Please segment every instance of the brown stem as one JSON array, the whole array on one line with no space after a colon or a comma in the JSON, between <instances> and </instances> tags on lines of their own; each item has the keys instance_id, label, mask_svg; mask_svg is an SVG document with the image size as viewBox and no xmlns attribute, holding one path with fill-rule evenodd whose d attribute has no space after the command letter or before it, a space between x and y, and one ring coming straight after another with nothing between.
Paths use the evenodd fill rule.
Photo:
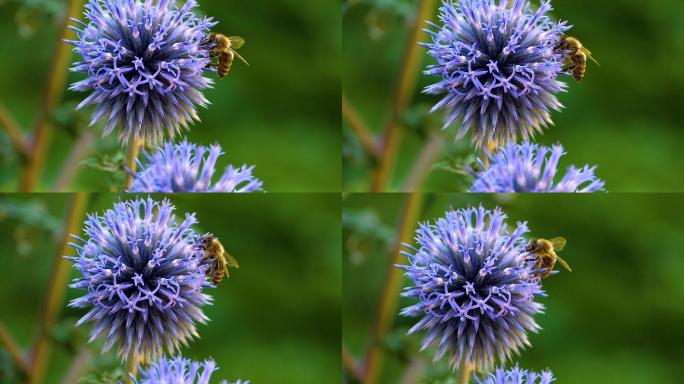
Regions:
<instances>
[{"instance_id":1,"label":"brown stem","mask_svg":"<svg viewBox=\"0 0 684 384\"><path fill-rule=\"evenodd\" d=\"M123 189L128 189L130 186L137 168L137 164L136 160L142 146L142 140L136 137L130 145L129 150L127 157L126 164L128 168L129 172L127 174L125 181L125 188Z\"/></svg>"},{"instance_id":2,"label":"brown stem","mask_svg":"<svg viewBox=\"0 0 684 384\"><path fill-rule=\"evenodd\" d=\"M10 140L15 150L21 157L22 161L26 161L30 155L30 149L18 124L12 115L7 109L5 105L0 101L0 125L6 133Z\"/></svg>"},{"instance_id":3,"label":"brown stem","mask_svg":"<svg viewBox=\"0 0 684 384\"><path fill-rule=\"evenodd\" d=\"M19 367L25 374L29 374L30 369L29 365L26 359L25 359L19 346L13 338L2 321L0 319L0 344L4 345L10 356L18 368Z\"/></svg>"},{"instance_id":4,"label":"brown stem","mask_svg":"<svg viewBox=\"0 0 684 384\"><path fill-rule=\"evenodd\" d=\"M69 247L70 235L77 232L82 223L88 199L88 195L84 193L78 193L73 195L67 211L63 229L63 236L54 259L54 263L43 306L41 322L33 349L29 379L31 384L42 383L45 369L49 358L51 344L49 334L63 306L63 302L69 274L68 264L64 257Z\"/></svg>"},{"instance_id":5,"label":"brown stem","mask_svg":"<svg viewBox=\"0 0 684 384\"><path fill-rule=\"evenodd\" d=\"M440 154L445 143L445 139L441 133L438 132L431 135L414 164L402 188L403 192L417 192L424 181L432 165L439 155Z\"/></svg>"},{"instance_id":6,"label":"brown stem","mask_svg":"<svg viewBox=\"0 0 684 384\"><path fill-rule=\"evenodd\" d=\"M59 192L63 192L76 175L79 165L88 155L92 150L95 144L96 136L92 130L88 129L81 133L73 147L67 159L62 166L60 171L52 187L52 191Z\"/></svg>"},{"instance_id":7,"label":"brown stem","mask_svg":"<svg viewBox=\"0 0 684 384\"><path fill-rule=\"evenodd\" d=\"M364 367L364 384L373 384L377 383L380 375L384 350L381 345L385 335L392 325L398 303L402 271L394 266L400 262L403 243L409 243L416 226L423 197L421 193L414 193L406 196L397 230L397 237L387 267L387 271L378 305Z\"/></svg>"},{"instance_id":8,"label":"brown stem","mask_svg":"<svg viewBox=\"0 0 684 384\"><path fill-rule=\"evenodd\" d=\"M472 376L473 372L473 365L469 363L468 363L464 358L459 366L458 373L459 377L458 382L458 384L468 384Z\"/></svg>"},{"instance_id":9,"label":"brown stem","mask_svg":"<svg viewBox=\"0 0 684 384\"><path fill-rule=\"evenodd\" d=\"M425 33L422 29L423 21L428 19L435 6L435 0L420 0L417 6L416 15L409 33L392 101L389 118L384 131L381 149L380 160L373 176L371 191L376 192L384 191L396 158L401 130L399 122L401 116L408 105L415 90L419 69L422 59L418 43L425 39Z\"/></svg>"},{"instance_id":10,"label":"brown stem","mask_svg":"<svg viewBox=\"0 0 684 384\"><path fill-rule=\"evenodd\" d=\"M370 130L367 125L362 119L356 108L348 101L347 97L343 93L342 98L342 117L352 131L359 139L367 155L376 161L379 154L375 140Z\"/></svg>"},{"instance_id":11,"label":"brown stem","mask_svg":"<svg viewBox=\"0 0 684 384\"><path fill-rule=\"evenodd\" d=\"M344 368L348 375L357 381L362 381L362 373L357 363L345 345L343 343L342 348L342 359Z\"/></svg>"},{"instance_id":12,"label":"brown stem","mask_svg":"<svg viewBox=\"0 0 684 384\"><path fill-rule=\"evenodd\" d=\"M31 147L31 154L21 176L19 190L23 192L29 192L35 189L43 167L52 135L51 125L49 119L54 108L61 100L71 59L72 48L63 41L71 36L74 32L69 29L70 18L76 18L81 12L83 0L66 0L66 8L57 37L51 63L47 66L49 70L46 85L44 89L36 121L34 126Z\"/></svg>"}]
</instances>

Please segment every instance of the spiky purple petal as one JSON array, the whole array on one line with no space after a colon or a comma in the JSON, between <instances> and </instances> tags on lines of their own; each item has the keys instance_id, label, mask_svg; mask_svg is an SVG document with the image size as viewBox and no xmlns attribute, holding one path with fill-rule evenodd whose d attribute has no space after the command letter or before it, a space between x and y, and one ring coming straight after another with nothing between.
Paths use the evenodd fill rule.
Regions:
<instances>
[{"instance_id":1,"label":"spiky purple petal","mask_svg":"<svg viewBox=\"0 0 684 384\"><path fill-rule=\"evenodd\" d=\"M77 257L67 257L74 262L80 276L75 278L71 287L88 290L84 296L72 300L70 307L89 308L88 312L78 321L77 326L92 322L91 341L99 337L104 339L103 352L115 346L120 358L130 358L133 353L138 357L147 360L160 357L165 349L170 354L197 335L195 322L205 323L208 319L201 308L211 302L211 297L203 293L203 288L210 286L206 279L204 266L199 263L200 251L194 247L195 234L192 228L197 223L194 214L186 214L185 219L179 222L174 214L174 207L167 199L160 203L148 198L119 202L101 215L91 213L85 222L84 239L74 236L79 241L71 245L76 249Z\"/></svg>"},{"instance_id":2,"label":"spiky purple petal","mask_svg":"<svg viewBox=\"0 0 684 384\"><path fill-rule=\"evenodd\" d=\"M509 144L493 155L489 155L490 166L486 166L480 161L483 172L470 171L476 178L469 192L492 193L537 192L603 192L605 183L594 175L595 166L591 167L585 165L582 169L571 165L559 181L555 182L554 180L558 172L558 164L560 159L565 153L563 147L559 144L555 145L550 148L529 143Z\"/></svg>"},{"instance_id":3,"label":"spiky purple petal","mask_svg":"<svg viewBox=\"0 0 684 384\"><path fill-rule=\"evenodd\" d=\"M253 192L261 190L263 183L252 175L254 166L243 165L238 169L231 165L225 168L224 172L216 182L212 181L215 171L216 160L223 154L221 145L215 144L208 147L192 144L185 140L178 144L166 142L163 147L152 153L143 151L144 161L138 161L138 171L134 176L129 192L162 192L166 193L181 192Z\"/></svg>"},{"instance_id":4,"label":"spiky purple petal","mask_svg":"<svg viewBox=\"0 0 684 384\"><path fill-rule=\"evenodd\" d=\"M119 138L125 142L138 138L146 142L159 142L166 136L171 138L198 118L196 106L206 106L208 102L201 91L211 86L211 80L202 76L209 62L208 51L201 46L208 32L216 23L210 18L200 18L192 12L198 2L189 0L179 9L175 0L90 0L85 6L86 23L73 19L77 26L72 28L77 32L77 40L68 42L74 46L82 61L74 63L72 71L86 74L87 78L71 85L71 90L91 92L79 106L96 105L95 111L92 116L91 125L100 120L106 120L105 136L117 130Z\"/></svg>"},{"instance_id":5,"label":"spiky purple petal","mask_svg":"<svg viewBox=\"0 0 684 384\"><path fill-rule=\"evenodd\" d=\"M543 305L533 300L544 294L538 278L533 275L534 266L525 259L524 251L526 242L523 236L528 230L526 223L519 223L510 233L505 222L506 216L499 208L490 211L481 207L447 211L445 217L438 219L434 224L422 223L416 233L417 249L407 245L409 250L403 253L408 257L409 266L398 266L412 282L401 295L417 299L417 303L402 310L402 315L422 318L408 332L427 331L421 349L433 344L437 347L435 361L447 355L451 365L455 367L465 360L480 370L493 366L496 360L503 362L529 344L527 332L540 330L533 316L543 311Z\"/></svg>"},{"instance_id":6,"label":"spiky purple petal","mask_svg":"<svg viewBox=\"0 0 684 384\"><path fill-rule=\"evenodd\" d=\"M545 370L540 373L525 370L520 368L516 365L515 367L509 370L506 370L502 367L498 367L494 373L488 375L485 379L481 379L476 376L474 377L476 384L549 384L556 380L550 370Z\"/></svg>"},{"instance_id":7,"label":"spiky purple petal","mask_svg":"<svg viewBox=\"0 0 684 384\"><path fill-rule=\"evenodd\" d=\"M145 369L141 370L139 380L134 378L135 384L157 384L161 383L178 384L209 384L212 375L218 368L214 360L209 359L202 362L192 361L181 356L170 359L161 358ZM233 384L249 384L249 381L236 380ZM225 379L221 384L229 384Z\"/></svg>"},{"instance_id":8,"label":"spiky purple petal","mask_svg":"<svg viewBox=\"0 0 684 384\"><path fill-rule=\"evenodd\" d=\"M423 44L438 63L427 67L426 74L437 76L441 78L438 82L425 88L425 93L445 96L433 107L433 111L446 110L445 128L457 121L460 126L456 138L461 138L470 132L476 145L495 143L515 142L519 138L528 139L548 124L552 123L549 109L560 110L562 106L554 94L565 90L565 84L556 79L563 70L563 52L557 52L556 46L564 32L571 28L564 22L554 22L546 15L552 8L549 1L543 1L537 10L533 10L527 0L515 0L512 4L507 0L462 0L457 3L450 0L444 0L439 13L440 25L430 24L435 30L428 30L432 38L431 42Z\"/></svg>"}]
</instances>

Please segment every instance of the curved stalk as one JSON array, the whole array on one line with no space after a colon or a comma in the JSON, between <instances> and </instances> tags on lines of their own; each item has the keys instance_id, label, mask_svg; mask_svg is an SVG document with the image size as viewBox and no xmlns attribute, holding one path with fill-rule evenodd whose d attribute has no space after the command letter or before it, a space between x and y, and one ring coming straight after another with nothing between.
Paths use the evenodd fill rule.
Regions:
<instances>
[{"instance_id":1,"label":"curved stalk","mask_svg":"<svg viewBox=\"0 0 684 384\"><path fill-rule=\"evenodd\" d=\"M60 101L63 94L69 65L71 60L72 50L70 46L63 42L74 32L69 29L70 18L77 18L82 10L83 0L67 0L64 15L58 32L52 61L48 66L49 70L32 136L30 155L21 175L19 186L20 192L29 192L34 190L37 184L44 164L52 134L51 124L48 122L54 108Z\"/></svg>"},{"instance_id":2,"label":"curved stalk","mask_svg":"<svg viewBox=\"0 0 684 384\"><path fill-rule=\"evenodd\" d=\"M140 150L142 146L142 140L137 138L130 144L129 150L126 161L126 166L128 167L127 174L125 181L124 189L128 189L130 186L137 168L137 164L136 160L139 154Z\"/></svg>"},{"instance_id":3,"label":"curved stalk","mask_svg":"<svg viewBox=\"0 0 684 384\"><path fill-rule=\"evenodd\" d=\"M88 199L88 195L84 193L78 193L73 196L68 208L63 230L63 236L54 259L54 263L44 302L40 326L33 349L30 374L30 384L42 383L45 369L48 362L51 344L50 339L50 331L60 313L63 304L69 273L67 261L64 256L68 251L70 235L77 232L83 220Z\"/></svg>"},{"instance_id":4,"label":"curved stalk","mask_svg":"<svg viewBox=\"0 0 684 384\"><path fill-rule=\"evenodd\" d=\"M401 130L399 122L403 113L408 105L415 90L419 69L422 59L418 43L424 39L426 34L422 28L424 20L428 19L435 7L436 0L419 0L416 13L409 35L392 101L388 122L384 131L380 156L380 160L373 176L371 191L376 192L384 191L389 180L396 158Z\"/></svg>"},{"instance_id":5,"label":"curved stalk","mask_svg":"<svg viewBox=\"0 0 684 384\"><path fill-rule=\"evenodd\" d=\"M368 351L366 357L363 384L373 384L377 383L380 375L384 350L381 344L385 335L390 328L395 314L398 302L402 277L402 271L394 266L400 262L402 245L410 241L416 226L423 198L421 193L407 194L397 231L397 237L387 267L387 271L373 327Z\"/></svg>"}]
</instances>

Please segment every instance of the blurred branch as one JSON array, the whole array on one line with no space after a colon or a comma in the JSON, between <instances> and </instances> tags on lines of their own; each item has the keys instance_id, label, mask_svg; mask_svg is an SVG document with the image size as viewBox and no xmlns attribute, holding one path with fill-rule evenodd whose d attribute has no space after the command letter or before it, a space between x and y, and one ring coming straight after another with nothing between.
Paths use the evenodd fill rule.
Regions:
<instances>
[{"instance_id":1,"label":"blurred branch","mask_svg":"<svg viewBox=\"0 0 684 384\"><path fill-rule=\"evenodd\" d=\"M30 155L30 149L18 124L4 104L0 100L0 124L9 138L15 150L20 156L22 160L26 160Z\"/></svg>"},{"instance_id":2,"label":"blurred branch","mask_svg":"<svg viewBox=\"0 0 684 384\"><path fill-rule=\"evenodd\" d=\"M419 357L415 357L410 360L409 365L402 376L400 384L415 384L420 382L420 379L425 369L425 362Z\"/></svg>"},{"instance_id":3,"label":"blurred branch","mask_svg":"<svg viewBox=\"0 0 684 384\"><path fill-rule=\"evenodd\" d=\"M92 351L88 347L84 346L79 351L75 358L72 361L62 381L62 384L71 384L79 382L79 381L88 370L88 368L92 361L94 356Z\"/></svg>"},{"instance_id":4,"label":"blurred branch","mask_svg":"<svg viewBox=\"0 0 684 384\"><path fill-rule=\"evenodd\" d=\"M383 361L383 355L382 340L391 326L394 318L399 297L402 271L394 266L400 262L403 243L409 243L416 226L423 197L421 193L407 194L397 229L397 238L392 250L392 254L388 262L386 275L382 291L377 307L377 311L364 366L364 384L373 384L378 382Z\"/></svg>"},{"instance_id":5,"label":"blurred branch","mask_svg":"<svg viewBox=\"0 0 684 384\"><path fill-rule=\"evenodd\" d=\"M441 132L435 132L430 137L423 147L423 148L417 159L414 163L412 168L403 186L402 191L405 192L414 192L419 190L427 175L432 165L439 155L445 143L445 140Z\"/></svg>"},{"instance_id":6,"label":"blurred branch","mask_svg":"<svg viewBox=\"0 0 684 384\"><path fill-rule=\"evenodd\" d=\"M50 280L48 285L39 329L33 349L30 376L30 384L37 384L42 382L50 351L50 331L62 307L69 274L67 261L64 257L68 250L68 244L71 234L77 232L83 220L88 199L88 195L84 193L72 194L72 199L68 207L63 229L63 236L54 259L54 264Z\"/></svg>"},{"instance_id":7,"label":"blurred branch","mask_svg":"<svg viewBox=\"0 0 684 384\"><path fill-rule=\"evenodd\" d=\"M344 368L347 373L357 381L362 382L362 373L357 363L347 348L345 344L342 344L342 359Z\"/></svg>"},{"instance_id":8,"label":"blurred branch","mask_svg":"<svg viewBox=\"0 0 684 384\"><path fill-rule=\"evenodd\" d=\"M343 92L342 99L342 116L344 120L359 139L367 155L374 160L377 160L379 153L374 137L366 124L361 118L356 108L351 105Z\"/></svg>"},{"instance_id":9,"label":"blurred branch","mask_svg":"<svg viewBox=\"0 0 684 384\"><path fill-rule=\"evenodd\" d=\"M419 69L422 59L418 43L424 39L426 33L422 29L423 22L429 17L435 7L436 0L420 0L418 4L415 17L410 31L401 65L393 98L388 122L385 128L381 145L380 161L374 173L371 188L372 192L384 191L394 164L398 150L399 136L401 132L399 121L403 112L408 105L415 90Z\"/></svg>"},{"instance_id":10,"label":"blurred branch","mask_svg":"<svg viewBox=\"0 0 684 384\"><path fill-rule=\"evenodd\" d=\"M95 134L92 130L88 129L80 133L75 145L73 146L68 158L62 166L60 171L52 187L52 191L57 192L63 192L66 187L73 179L82 161L86 159L87 155L91 152L95 144L96 138Z\"/></svg>"},{"instance_id":11,"label":"blurred branch","mask_svg":"<svg viewBox=\"0 0 684 384\"><path fill-rule=\"evenodd\" d=\"M72 48L63 41L70 36L67 35L74 32L69 29L70 18L77 18L81 12L83 0L66 0L65 10L57 37L51 63L48 66L49 70L32 136L31 145L31 153L21 176L19 187L20 192L30 192L36 187L47 153L52 134L49 119L54 108L61 100L71 59Z\"/></svg>"},{"instance_id":12,"label":"blurred branch","mask_svg":"<svg viewBox=\"0 0 684 384\"><path fill-rule=\"evenodd\" d=\"M15 363L24 373L28 374L30 368L28 363L23 356L20 348L7 329L4 323L0 319L0 343L4 345L9 354Z\"/></svg>"},{"instance_id":13,"label":"blurred branch","mask_svg":"<svg viewBox=\"0 0 684 384\"><path fill-rule=\"evenodd\" d=\"M136 160L142 146L142 140L137 138L133 140L133 142L129 144L129 150L126 161L126 166L128 167L127 174L125 180L124 190L127 190L130 186L133 180L133 176L136 172L137 164Z\"/></svg>"}]
</instances>

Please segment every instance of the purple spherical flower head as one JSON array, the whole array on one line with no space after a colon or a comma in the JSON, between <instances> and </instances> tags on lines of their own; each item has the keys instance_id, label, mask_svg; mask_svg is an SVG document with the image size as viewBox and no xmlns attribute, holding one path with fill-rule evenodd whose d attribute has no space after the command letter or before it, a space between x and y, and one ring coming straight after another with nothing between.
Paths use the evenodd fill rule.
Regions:
<instances>
[{"instance_id":1,"label":"purple spherical flower head","mask_svg":"<svg viewBox=\"0 0 684 384\"><path fill-rule=\"evenodd\" d=\"M507 371L503 368L497 368L495 372L481 381L477 376L474 377L476 384L548 384L556 380L555 379L551 371L547 370L538 373L521 369L516 365L515 367Z\"/></svg>"},{"instance_id":2,"label":"purple spherical flower head","mask_svg":"<svg viewBox=\"0 0 684 384\"><path fill-rule=\"evenodd\" d=\"M153 153L144 152L144 161L138 161L139 170L134 176L129 192L252 192L261 190L262 182L252 175L253 166L242 165L239 169L228 165L219 180L212 184L212 178L215 172L215 165L217 160L223 153L221 147L217 143L207 148L184 141L178 144L167 142L164 146Z\"/></svg>"},{"instance_id":3,"label":"purple spherical flower head","mask_svg":"<svg viewBox=\"0 0 684 384\"><path fill-rule=\"evenodd\" d=\"M495 154L489 156L490 166L486 167L480 160L480 166L485 170L478 173L471 170L471 172L476 178L469 191L485 193L543 192L598 192L604 190L604 182L594 175L595 167L584 166L580 169L573 166L568 167L566 173L558 182L554 183L559 160L565 153L561 145L555 145L550 148L528 143L509 144Z\"/></svg>"},{"instance_id":4,"label":"purple spherical flower head","mask_svg":"<svg viewBox=\"0 0 684 384\"><path fill-rule=\"evenodd\" d=\"M205 266L199 265L200 252L194 245L195 234L192 228L197 222L193 214L186 214L185 219L179 223L174 214L174 207L167 199L160 203L149 198L116 203L113 208L106 211L102 215L90 214L85 222L84 239L74 236L80 244L70 244L77 250L77 257L70 257L81 276L75 279L71 287L88 290L85 295L72 301L69 306L90 309L78 322L77 327L86 323L93 323L90 342L102 335L105 340L103 352L116 345L120 357L127 358L134 354L145 361L160 357L165 349L171 353L197 335L195 322L205 323L208 319L200 308L211 302L211 297L203 293L203 288L210 286L206 279Z\"/></svg>"},{"instance_id":5,"label":"purple spherical flower head","mask_svg":"<svg viewBox=\"0 0 684 384\"><path fill-rule=\"evenodd\" d=\"M417 299L418 303L404 309L402 315L422 318L410 329L409 334L424 329L427 333L422 345L423 350L433 343L437 346L435 361L448 354L450 363L455 367L465 361L474 365L477 370L493 367L495 360L504 361L529 343L527 335L528 330L535 332L540 329L533 316L543 311L543 305L534 301L539 296L544 295L539 280L533 273L534 267L523 255L526 245L523 235L528 231L526 223L520 223L510 233L505 222L506 216L498 207L492 212L481 207L448 211L445 217L438 220L433 224L423 223L416 232L417 249L406 245L411 250L403 253L408 257L409 265L401 267L412 282L401 295Z\"/></svg>"},{"instance_id":6,"label":"purple spherical flower head","mask_svg":"<svg viewBox=\"0 0 684 384\"><path fill-rule=\"evenodd\" d=\"M209 384L212 375L218 368L215 362L210 359L201 362L191 361L180 356L170 359L160 358L159 360L140 372L140 380L134 378L135 384L157 384L162 383L185 384ZM249 381L236 380L233 384L249 384ZM225 379L221 384L230 384Z\"/></svg>"},{"instance_id":7,"label":"purple spherical flower head","mask_svg":"<svg viewBox=\"0 0 684 384\"><path fill-rule=\"evenodd\" d=\"M170 138L198 118L195 107L208 105L202 91L211 86L211 80L202 76L210 59L203 43L208 32L216 23L209 18L200 18L192 12L198 2L189 0L179 9L174 0L89 0L85 7L86 23L73 19L81 28L73 28L77 33L77 41L68 41L83 60L74 64L72 71L85 73L88 77L71 85L71 90L92 92L77 108L92 104L97 106L91 120L91 125L102 118L107 120L105 136L117 129L119 138L126 142L138 138L144 141L161 141L166 133Z\"/></svg>"},{"instance_id":8,"label":"purple spherical flower head","mask_svg":"<svg viewBox=\"0 0 684 384\"><path fill-rule=\"evenodd\" d=\"M565 22L556 23L545 14L552 9L549 1L542 1L541 6L534 12L527 0L515 0L511 6L508 0L462 0L457 3L447 0L441 6L439 16L442 25L430 24L435 30L430 32L433 42L423 44L438 63L428 67L424 73L440 77L440 81L425 88L427 94L446 94L431 110L444 109L447 113L444 124L445 128L458 120L461 124L456 138L461 138L470 131L477 146L515 142L519 136L526 140L551 122L549 109L559 110L562 106L554 94L565 90L565 84L556 79L563 71L564 54L555 49L563 33L569 29Z\"/></svg>"}]
</instances>

